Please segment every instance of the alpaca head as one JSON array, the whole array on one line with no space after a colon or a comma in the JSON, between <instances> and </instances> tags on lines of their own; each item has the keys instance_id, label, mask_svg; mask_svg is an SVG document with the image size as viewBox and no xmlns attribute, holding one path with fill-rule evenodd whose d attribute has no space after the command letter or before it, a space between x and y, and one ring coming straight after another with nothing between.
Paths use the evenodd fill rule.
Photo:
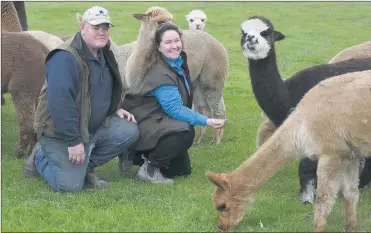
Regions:
<instances>
[{"instance_id":1,"label":"alpaca head","mask_svg":"<svg viewBox=\"0 0 371 233\"><path fill-rule=\"evenodd\" d=\"M267 57L270 51L274 50L274 43L281 40L286 37L280 32L275 30L273 24L267 19L263 17L259 16L253 16L248 19L241 24L241 32L242 36L240 42L243 53L246 59L251 59L256 60L263 59Z\"/></svg>"},{"instance_id":2,"label":"alpaca head","mask_svg":"<svg viewBox=\"0 0 371 233\"><path fill-rule=\"evenodd\" d=\"M186 14L186 18L189 23L189 29L192 30L203 30L205 29L206 17L205 13L201 10L192 10L187 16Z\"/></svg>"},{"instance_id":3,"label":"alpaca head","mask_svg":"<svg viewBox=\"0 0 371 233\"><path fill-rule=\"evenodd\" d=\"M171 24L173 20L173 16L164 8L155 6L154 7L150 7L145 14L137 13L133 13L132 15L134 18L139 20L148 25L153 27L154 31L158 25L167 22Z\"/></svg>"},{"instance_id":4,"label":"alpaca head","mask_svg":"<svg viewBox=\"0 0 371 233\"><path fill-rule=\"evenodd\" d=\"M244 216L247 202L246 202L249 198L244 197L240 197L232 188L230 180L230 174L222 173L218 174L211 172L207 172L206 175L210 182L217 186L213 197L214 207L217 211L217 223L219 231L229 231L233 229L240 223Z\"/></svg>"}]
</instances>

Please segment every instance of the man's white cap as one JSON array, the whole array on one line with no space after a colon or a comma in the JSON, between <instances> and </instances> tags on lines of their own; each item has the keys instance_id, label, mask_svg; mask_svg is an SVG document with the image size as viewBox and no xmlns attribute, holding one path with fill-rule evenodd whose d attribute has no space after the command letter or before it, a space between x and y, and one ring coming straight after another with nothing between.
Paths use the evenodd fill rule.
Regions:
<instances>
[{"instance_id":1,"label":"man's white cap","mask_svg":"<svg viewBox=\"0 0 371 233\"><path fill-rule=\"evenodd\" d=\"M98 25L103 23L107 23L111 25L109 26L113 26L113 25L110 20L110 18L108 14L108 10L102 7L97 6L93 6L95 7L90 8L84 12L82 19L82 22L87 22L92 25Z\"/></svg>"}]
</instances>

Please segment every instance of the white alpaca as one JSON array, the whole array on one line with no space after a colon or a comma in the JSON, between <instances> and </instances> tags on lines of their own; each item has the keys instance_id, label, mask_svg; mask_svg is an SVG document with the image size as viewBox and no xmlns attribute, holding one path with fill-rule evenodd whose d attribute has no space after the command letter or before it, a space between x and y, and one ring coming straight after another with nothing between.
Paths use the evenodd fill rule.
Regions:
<instances>
[{"instance_id":1,"label":"white alpaca","mask_svg":"<svg viewBox=\"0 0 371 233\"><path fill-rule=\"evenodd\" d=\"M192 10L187 16L186 14L186 18L189 23L189 29L192 30L203 30L205 29L206 19L206 15L202 10L198 10Z\"/></svg>"}]
</instances>

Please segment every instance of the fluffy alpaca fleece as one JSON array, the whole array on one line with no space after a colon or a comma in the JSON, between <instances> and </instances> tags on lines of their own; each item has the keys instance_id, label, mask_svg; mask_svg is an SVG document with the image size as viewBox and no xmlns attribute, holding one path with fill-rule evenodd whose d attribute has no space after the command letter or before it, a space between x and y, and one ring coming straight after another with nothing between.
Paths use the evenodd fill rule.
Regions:
<instances>
[{"instance_id":1,"label":"fluffy alpaca fleece","mask_svg":"<svg viewBox=\"0 0 371 233\"><path fill-rule=\"evenodd\" d=\"M24 1L13 1L14 6L16 10L17 14L19 20L21 25L22 31L27 31L28 29L27 16L26 12L25 5Z\"/></svg>"},{"instance_id":2,"label":"fluffy alpaca fleece","mask_svg":"<svg viewBox=\"0 0 371 233\"><path fill-rule=\"evenodd\" d=\"M241 30L242 34L241 41L241 45L242 51L249 63L249 70L253 92L259 105L272 123L265 121L259 128L257 139L258 144L263 143L262 140L267 139L272 132L274 132L274 128L280 126L286 118L295 107L305 93L322 80L338 75L351 72L367 70L371 69L371 59L353 59L331 64L322 64L307 68L298 72L284 81L280 75L277 65L275 49L275 42L286 38L282 33L274 29L273 24L267 19L263 17L253 16L241 24ZM313 203L316 184L316 176L317 162L305 159L302 159L299 165L300 191L300 200L305 203Z\"/></svg>"},{"instance_id":3,"label":"fluffy alpaca fleece","mask_svg":"<svg viewBox=\"0 0 371 233\"><path fill-rule=\"evenodd\" d=\"M356 208L359 197L358 180L360 165L360 159L371 155L371 97L371 70L367 71L344 74L336 78L326 80L321 82L304 96L294 111L269 139L249 158L238 168L231 173L216 174L208 171L206 175L211 182L217 186L214 195L214 206L217 210L218 220L218 227L222 230L231 230L236 227L243 218L245 213L245 202L252 199L260 187L272 176L288 163L298 158L298 155L316 155L319 161L318 170L318 184L314 218L314 232L321 232L325 230L326 220L336 199L338 192L342 192L345 205L345 231L353 230L357 226Z\"/></svg>"},{"instance_id":4,"label":"fluffy alpaca fleece","mask_svg":"<svg viewBox=\"0 0 371 233\"><path fill-rule=\"evenodd\" d=\"M32 30L30 31L26 31L26 33L27 33L34 37L46 46L49 50L50 51L54 49L65 41L56 36L49 33L42 31L38 31Z\"/></svg>"},{"instance_id":5,"label":"fluffy alpaca fleece","mask_svg":"<svg viewBox=\"0 0 371 233\"><path fill-rule=\"evenodd\" d=\"M330 64L346 60L357 58L367 58L371 57L371 41L366 41L366 42L347 48L340 52L332 58L329 62Z\"/></svg>"},{"instance_id":6,"label":"fluffy alpaca fleece","mask_svg":"<svg viewBox=\"0 0 371 233\"><path fill-rule=\"evenodd\" d=\"M2 32L1 38L2 68L1 88L2 94L10 91L16 111L16 118L19 124L20 131L16 151L17 156L28 156L36 141L36 138L33 129L33 121L38 98L42 86L45 80L45 69L44 64L46 56L49 51L42 43L30 35L24 32ZM30 146L28 150L26 149Z\"/></svg>"},{"instance_id":7,"label":"fluffy alpaca fleece","mask_svg":"<svg viewBox=\"0 0 371 233\"><path fill-rule=\"evenodd\" d=\"M1 2L1 29L3 33L5 31L10 32L21 32L22 30L20 22L15 8L12 2L8 1L5 1Z\"/></svg>"},{"instance_id":8,"label":"fluffy alpaca fleece","mask_svg":"<svg viewBox=\"0 0 371 233\"><path fill-rule=\"evenodd\" d=\"M213 37L204 31L196 30L186 30L181 32L183 33L183 46L184 50L187 54L191 80L194 91L194 106L197 111L207 116L222 119L226 117L226 109L224 104L223 93L224 86L229 66L228 55L224 46ZM154 44L154 37L156 28L159 23L166 22L172 22L173 17L166 9L158 7L150 7L145 14L133 14L133 17L142 21L141 27L137 41L121 46L117 50L119 55L117 59L120 67L120 71L123 81L126 90L130 90L130 87L139 83L148 71L157 60L157 54ZM224 128L214 129L214 143L220 143L223 136ZM195 139L196 144L200 142L205 132L205 127L199 127ZM125 64L125 68L121 67Z\"/></svg>"},{"instance_id":9,"label":"fluffy alpaca fleece","mask_svg":"<svg viewBox=\"0 0 371 233\"><path fill-rule=\"evenodd\" d=\"M186 18L189 24L189 29L192 30L205 30L206 19L206 15L202 10L198 10L198 9L196 10L192 10L187 16L186 14Z\"/></svg>"}]
</instances>

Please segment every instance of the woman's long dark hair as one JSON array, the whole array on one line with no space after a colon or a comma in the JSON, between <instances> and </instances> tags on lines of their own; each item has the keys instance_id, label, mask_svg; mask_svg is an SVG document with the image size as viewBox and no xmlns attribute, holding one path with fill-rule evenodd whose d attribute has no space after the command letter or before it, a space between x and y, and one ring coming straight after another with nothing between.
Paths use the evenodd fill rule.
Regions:
<instances>
[{"instance_id":1,"label":"woman's long dark hair","mask_svg":"<svg viewBox=\"0 0 371 233\"><path fill-rule=\"evenodd\" d=\"M163 23L158 25L155 35L155 48L158 52L158 48L161 42L163 35L166 31L172 30L177 32L178 33L181 40L183 46L182 33L178 26L174 24L170 23Z\"/></svg>"}]
</instances>

